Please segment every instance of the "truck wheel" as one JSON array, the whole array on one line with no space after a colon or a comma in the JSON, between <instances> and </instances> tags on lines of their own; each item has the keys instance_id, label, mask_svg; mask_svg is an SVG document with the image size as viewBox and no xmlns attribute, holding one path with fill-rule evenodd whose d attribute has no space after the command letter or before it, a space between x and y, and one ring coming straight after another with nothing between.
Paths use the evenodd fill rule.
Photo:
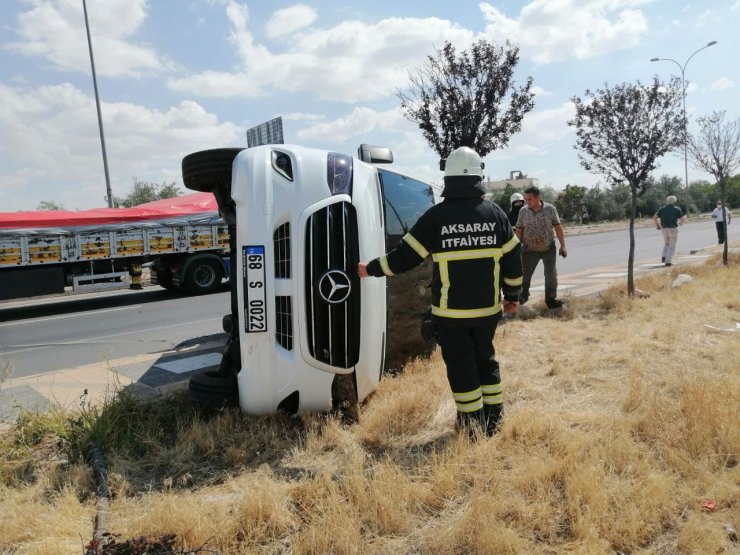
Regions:
<instances>
[{"instance_id":1,"label":"truck wheel","mask_svg":"<svg viewBox=\"0 0 740 555\"><path fill-rule=\"evenodd\" d=\"M243 148L221 148L195 152L184 157L182 163L183 184L189 189L204 192L212 192L220 185L226 185L226 191L230 190L233 160Z\"/></svg>"},{"instance_id":2,"label":"truck wheel","mask_svg":"<svg viewBox=\"0 0 740 555\"><path fill-rule=\"evenodd\" d=\"M208 259L194 261L187 269L184 281L184 285L187 291L193 294L203 294L213 292L220 286L223 275L223 270L216 261Z\"/></svg>"},{"instance_id":3,"label":"truck wheel","mask_svg":"<svg viewBox=\"0 0 740 555\"><path fill-rule=\"evenodd\" d=\"M226 405L231 406L238 405L239 400L238 391L238 386L236 378L232 376L228 377L224 377L214 370L210 370L203 373L192 375L189 381L189 389L191 401L195 404L208 408L219 408Z\"/></svg>"},{"instance_id":4,"label":"truck wheel","mask_svg":"<svg viewBox=\"0 0 740 555\"><path fill-rule=\"evenodd\" d=\"M163 288L167 290L175 290L176 288L173 283L171 273L161 273L157 272L157 283Z\"/></svg>"}]
</instances>

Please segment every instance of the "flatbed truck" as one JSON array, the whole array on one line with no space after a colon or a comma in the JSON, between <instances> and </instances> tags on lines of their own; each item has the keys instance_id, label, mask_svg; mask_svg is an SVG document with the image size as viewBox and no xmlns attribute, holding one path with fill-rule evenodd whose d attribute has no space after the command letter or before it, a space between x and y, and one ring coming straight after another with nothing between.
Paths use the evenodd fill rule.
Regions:
<instances>
[{"instance_id":1,"label":"flatbed truck","mask_svg":"<svg viewBox=\"0 0 740 555\"><path fill-rule=\"evenodd\" d=\"M0 213L0 300L64 293L69 286L78 291L115 286L139 286L142 265L151 264L151 281L165 288L192 294L207 293L219 289L223 279L229 276L229 234L227 225L219 215L213 194L196 193L149 203L130 209L97 209L75 212L47 211Z\"/></svg>"}]
</instances>

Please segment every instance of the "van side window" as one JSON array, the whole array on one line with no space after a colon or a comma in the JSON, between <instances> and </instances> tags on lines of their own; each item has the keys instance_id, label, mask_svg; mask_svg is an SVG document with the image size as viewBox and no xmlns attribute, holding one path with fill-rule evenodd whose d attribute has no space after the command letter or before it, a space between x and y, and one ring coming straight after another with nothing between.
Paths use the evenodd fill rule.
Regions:
<instances>
[{"instance_id":1,"label":"van side window","mask_svg":"<svg viewBox=\"0 0 740 555\"><path fill-rule=\"evenodd\" d=\"M379 168L378 172L383 186L385 218L388 236L402 236L415 224L419 217L434 204L434 198L432 186L414 179Z\"/></svg>"}]
</instances>

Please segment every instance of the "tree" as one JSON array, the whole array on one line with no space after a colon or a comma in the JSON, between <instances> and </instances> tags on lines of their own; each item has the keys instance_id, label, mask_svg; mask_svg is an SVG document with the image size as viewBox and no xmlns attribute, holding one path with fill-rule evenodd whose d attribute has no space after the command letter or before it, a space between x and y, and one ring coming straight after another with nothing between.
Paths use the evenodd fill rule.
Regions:
<instances>
[{"instance_id":1,"label":"tree","mask_svg":"<svg viewBox=\"0 0 740 555\"><path fill-rule=\"evenodd\" d=\"M519 59L519 48L507 41L506 47L497 47L482 38L459 55L449 41L433 55L428 56L426 64L410 76L410 85L407 91L398 91L397 95L401 102L401 111L405 118L417 124L433 150L442 158L459 146L467 146L473 149L482 157L492 151L506 146L511 135L520 131L523 116L534 108L531 77L520 87L515 86L512 77Z\"/></svg>"},{"instance_id":2,"label":"tree","mask_svg":"<svg viewBox=\"0 0 740 555\"><path fill-rule=\"evenodd\" d=\"M586 187L567 184L564 190L559 193L555 201L555 205L563 220L567 221L571 221L581 224L584 218L588 219L588 214L586 206L586 197L587 191Z\"/></svg>"},{"instance_id":3,"label":"tree","mask_svg":"<svg viewBox=\"0 0 740 555\"><path fill-rule=\"evenodd\" d=\"M678 204L685 212L696 211L696 207L692 197L688 192L682 189L683 183L682 179L676 176L671 176L663 175L659 180L651 176L647 179L644 188L644 192L638 197L636 206L638 217L651 217L661 206L665 204L667 196L675 194L678 198Z\"/></svg>"},{"instance_id":4,"label":"tree","mask_svg":"<svg viewBox=\"0 0 740 555\"><path fill-rule=\"evenodd\" d=\"M626 214L625 210L627 194L622 202L615 201L615 188L603 190L598 186L589 189L585 196L585 207L589 222L595 222L617 220L624 218Z\"/></svg>"},{"instance_id":5,"label":"tree","mask_svg":"<svg viewBox=\"0 0 740 555\"><path fill-rule=\"evenodd\" d=\"M143 181L133 177L134 185L132 192L124 198L114 197L114 207L131 207L161 199L171 198L181 195L180 191L174 182L157 184Z\"/></svg>"},{"instance_id":6,"label":"tree","mask_svg":"<svg viewBox=\"0 0 740 555\"><path fill-rule=\"evenodd\" d=\"M37 206L37 210L48 210L55 211L64 210L64 206L61 204L54 201L40 201Z\"/></svg>"},{"instance_id":7,"label":"tree","mask_svg":"<svg viewBox=\"0 0 740 555\"><path fill-rule=\"evenodd\" d=\"M670 151L683 144L685 123L681 108L682 96L681 81L674 77L666 87L655 77L649 85L627 83L594 91L586 90L583 98L573 97L576 112L574 118L567 123L576 128L576 144L581 164L586 170L603 175L612 185L626 181L630 188L631 195L629 235L630 243L628 262L628 295L634 296L634 224L638 195L644 192L648 176L657 166L657 159Z\"/></svg>"},{"instance_id":8,"label":"tree","mask_svg":"<svg viewBox=\"0 0 740 555\"><path fill-rule=\"evenodd\" d=\"M714 176L718 181L723 208L722 212L723 224L727 226L726 201L726 192L727 182L733 173L740 165L740 118L730 121L725 120L725 111L714 111L712 114L698 119L699 131L697 135L688 137L688 152L694 166ZM725 240L723 251L723 264L728 266L728 240Z\"/></svg>"}]
</instances>

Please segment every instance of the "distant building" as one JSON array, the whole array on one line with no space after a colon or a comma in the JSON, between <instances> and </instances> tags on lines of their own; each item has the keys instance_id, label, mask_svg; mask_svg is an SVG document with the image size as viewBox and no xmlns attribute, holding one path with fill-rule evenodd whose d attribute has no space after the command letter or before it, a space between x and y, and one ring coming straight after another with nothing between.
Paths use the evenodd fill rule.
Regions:
<instances>
[{"instance_id":1,"label":"distant building","mask_svg":"<svg viewBox=\"0 0 740 555\"><path fill-rule=\"evenodd\" d=\"M539 187L539 180L536 178L530 178L518 171L511 171L509 179L499 180L491 180L487 178L482 182L487 191L494 194L506 189L507 185L520 192L530 186L535 186Z\"/></svg>"}]
</instances>

